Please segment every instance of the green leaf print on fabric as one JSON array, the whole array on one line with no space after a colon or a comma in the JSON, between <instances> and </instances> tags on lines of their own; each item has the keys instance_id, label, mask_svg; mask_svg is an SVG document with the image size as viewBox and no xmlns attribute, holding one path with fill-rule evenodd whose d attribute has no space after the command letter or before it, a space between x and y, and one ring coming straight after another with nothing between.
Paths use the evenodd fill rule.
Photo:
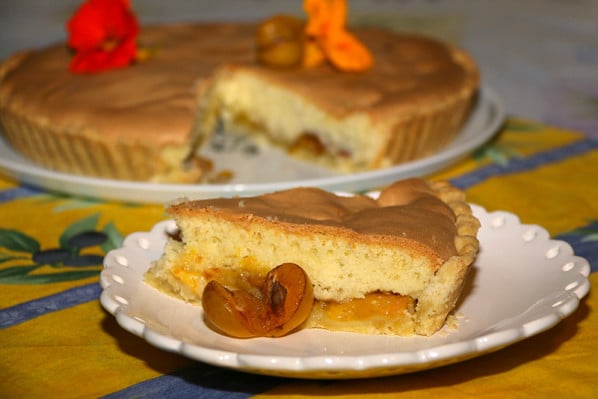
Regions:
<instances>
[{"instance_id":1,"label":"green leaf print on fabric","mask_svg":"<svg viewBox=\"0 0 598 399\"><path fill-rule=\"evenodd\" d=\"M99 214L94 214L77 221L68 226L58 238L58 247L42 248L40 243L33 237L19 231L8 229L0 229L0 266L5 265L0 271L0 284L44 284L84 279L99 274L103 259L105 253L119 246L122 242L123 238L111 221L98 230Z\"/></svg>"},{"instance_id":2,"label":"green leaf print on fabric","mask_svg":"<svg viewBox=\"0 0 598 399\"><path fill-rule=\"evenodd\" d=\"M80 233L92 230L96 227L98 222L99 216L97 213L86 218L73 223L64 230L59 239L60 247L63 248L72 248L72 243L68 243L70 239Z\"/></svg>"},{"instance_id":3,"label":"green leaf print on fabric","mask_svg":"<svg viewBox=\"0 0 598 399\"><path fill-rule=\"evenodd\" d=\"M0 246L12 251L33 253L39 250L40 246L39 242L33 238L16 230L0 229Z\"/></svg>"},{"instance_id":4,"label":"green leaf print on fabric","mask_svg":"<svg viewBox=\"0 0 598 399\"><path fill-rule=\"evenodd\" d=\"M523 157L521 150L528 148L524 143L505 140L500 140L500 133L491 140L474 151L473 156L476 161L480 162L484 160L488 160L492 163L502 166L507 166L512 159ZM502 129L505 132L515 132L521 134L532 134L542 132L541 126L535 123L531 123L523 120L514 119L510 118Z\"/></svg>"},{"instance_id":5,"label":"green leaf print on fabric","mask_svg":"<svg viewBox=\"0 0 598 399\"><path fill-rule=\"evenodd\" d=\"M120 232L116 228L112 222L107 223L101 231L106 235L108 239L104 243L100 245L101 249L106 253L113 249L118 248L122 243L124 238Z\"/></svg>"},{"instance_id":6,"label":"green leaf print on fabric","mask_svg":"<svg viewBox=\"0 0 598 399\"><path fill-rule=\"evenodd\" d=\"M579 228L570 232L575 235L580 236L580 242L598 242L598 220L592 220L589 226Z\"/></svg>"},{"instance_id":7,"label":"green leaf print on fabric","mask_svg":"<svg viewBox=\"0 0 598 399\"><path fill-rule=\"evenodd\" d=\"M508 165L510 159L515 158L522 158L519 154L512 150L506 147L499 144L488 144L481 147L473 153L473 157L478 161L485 159L489 159L493 163L503 166Z\"/></svg>"}]
</instances>

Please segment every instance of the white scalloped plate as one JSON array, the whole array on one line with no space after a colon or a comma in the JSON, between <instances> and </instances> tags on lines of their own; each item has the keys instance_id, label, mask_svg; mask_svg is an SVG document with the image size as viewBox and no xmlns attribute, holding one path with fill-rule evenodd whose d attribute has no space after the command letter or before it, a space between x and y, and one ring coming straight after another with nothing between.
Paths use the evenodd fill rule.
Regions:
<instances>
[{"instance_id":1,"label":"white scalloped plate","mask_svg":"<svg viewBox=\"0 0 598 399\"><path fill-rule=\"evenodd\" d=\"M457 362L497 350L551 328L573 312L579 306L579 300L589 292L589 263L583 258L575 256L570 246L562 241L551 240L546 230L536 225L522 225L516 215L502 211L489 213L479 206L473 205L474 214L480 219L482 226L479 233L481 249L463 299L456 310L457 327L445 327L432 337L396 337L372 336L308 329L280 338L233 339L215 333L204 324L201 307L190 305L161 293L143 282L143 274L153 260L160 256L169 231L176 229L173 220L158 223L150 232L134 233L126 238L122 247L107 254L101 276L102 293L101 302L123 328L143 338L156 347L214 365L253 373L304 378L361 378L405 373Z\"/></svg>"},{"instance_id":2,"label":"white scalloped plate","mask_svg":"<svg viewBox=\"0 0 598 399\"><path fill-rule=\"evenodd\" d=\"M241 150L248 145L242 137L230 135L228 140L221 142L222 136L215 136L211 144L202 147L201 153L214 161L216 170L231 169L235 176L229 184L165 184L114 180L81 176L53 171L37 165L21 156L4 140L0 130L0 171L24 183L49 190L73 195L114 200L153 203L163 203L181 197L193 199L240 195L253 195L300 186L316 186L332 191L360 192L381 187L401 178L426 175L456 162L487 141L497 132L504 119L505 111L501 100L491 88L484 86L480 91L478 101L468 121L454 140L444 148L426 157L383 169L350 174L340 175L291 158L279 150L262 148L258 154L249 154ZM215 144L226 146L226 150L214 150Z\"/></svg>"}]
</instances>

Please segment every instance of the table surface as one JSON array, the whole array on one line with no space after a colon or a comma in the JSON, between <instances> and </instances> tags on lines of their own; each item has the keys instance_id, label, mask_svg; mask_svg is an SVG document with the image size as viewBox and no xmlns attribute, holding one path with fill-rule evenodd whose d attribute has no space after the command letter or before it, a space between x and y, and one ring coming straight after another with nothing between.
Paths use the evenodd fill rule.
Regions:
<instances>
[{"instance_id":1,"label":"table surface","mask_svg":"<svg viewBox=\"0 0 598 399\"><path fill-rule=\"evenodd\" d=\"M0 174L0 398L92 397L240 398L253 397L314 398L393 397L420 398L432 394L452 398L479 397L597 397L598 385L595 354L598 349L598 299L591 289L574 313L549 330L495 352L455 364L409 374L372 379L338 380L304 380L253 375L215 367L160 350L122 329L100 305L98 278L104 254L130 233L147 230L165 218L163 204L122 203L66 196L27 186ZM522 223L541 225L555 239L564 241L591 264L590 284L593 288L598 281L598 102L598 2L544 0L524 1L351 1L351 23L372 24L397 29L414 30L445 38L469 50L479 63L485 83L493 87L505 104L508 119L492 140L461 161L427 177L431 179L446 179L466 190L469 201L491 210L504 210L518 215ZM80 1L37 2L24 0L0 2L0 58L20 49L64 39L64 23ZM131 2L142 23L220 19L259 19L276 12L300 13L299 1L272 1L166 2L145 0ZM110 240L82 251L82 266L71 267L34 255L37 250L46 251L62 247L66 238L81 230L103 231Z\"/></svg>"}]
</instances>

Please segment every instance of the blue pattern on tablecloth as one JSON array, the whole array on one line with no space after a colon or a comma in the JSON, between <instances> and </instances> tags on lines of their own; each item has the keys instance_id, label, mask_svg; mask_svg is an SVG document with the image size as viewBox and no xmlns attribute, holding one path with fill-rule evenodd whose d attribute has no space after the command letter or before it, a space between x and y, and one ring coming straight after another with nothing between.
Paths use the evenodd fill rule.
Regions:
<instances>
[{"instance_id":1,"label":"blue pattern on tablecloth","mask_svg":"<svg viewBox=\"0 0 598 399\"><path fill-rule=\"evenodd\" d=\"M73 288L57 293L0 310L0 329L16 325L49 313L61 310L98 299L101 293L101 288L97 282Z\"/></svg>"},{"instance_id":2,"label":"blue pattern on tablecloth","mask_svg":"<svg viewBox=\"0 0 598 399\"><path fill-rule=\"evenodd\" d=\"M284 383L286 379L281 378L251 375L198 363L196 366L184 369L172 374L162 376L144 381L103 397L103 399L155 398L168 399L245 399Z\"/></svg>"},{"instance_id":3,"label":"blue pattern on tablecloth","mask_svg":"<svg viewBox=\"0 0 598 399\"><path fill-rule=\"evenodd\" d=\"M25 185L17 187L6 190L0 191L0 203L7 202L26 197L38 195L42 192L39 190Z\"/></svg>"},{"instance_id":4,"label":"blue pattern on tablecloth","mask_svg":"<svg viewBox=\"0 0 598 399\"><path fill-rule=\"evenodd\" d=\"M465 190L486 180L492 177L521 172L533 169L544 165L561 161L568 158L574 157L587 152L598 149L598 139L586 138L585 139L576 141L571 144L535 154L527 157L515 158L511 158L507 164L502 164L494 163L484 167L476 169L469 173L450 179L450 182L457 187Z\"/></svg>"}]
</instances>

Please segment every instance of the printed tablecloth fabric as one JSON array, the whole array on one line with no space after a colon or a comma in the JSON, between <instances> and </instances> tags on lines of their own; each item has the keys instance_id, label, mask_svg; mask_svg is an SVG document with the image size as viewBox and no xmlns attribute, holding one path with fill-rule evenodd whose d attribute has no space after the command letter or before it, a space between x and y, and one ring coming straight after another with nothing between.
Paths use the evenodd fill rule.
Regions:
<instances>
[{"instance_id":1,"label":"printed tablecloth fabric","mask_svg":"<svg viewBox=\"0 0 598 399\"><path fill-rule=\"evenodd\" d=\"M454 0L416 1L406 0L350 1L352 22L427 33L455 43L467 49L480 65L483 80L501 96L510 117L495 138L460 162L428 178L448 180L467 191L469 200L491 211L504 210L518 215L524 224L536 224L546 228L553 238L569 243L577 255L587 258L592 268L590 292L572 315L547 331L496 352L448 366L409 374L365 380L300 380L253 375L214 367L163 351L122 329L98 302L101 289L98 282L103 256L131 232L146 231L166 217L163 206L113 202L66 196L23 185L0 175L0 398L332 398L370 397L375 398L587 398L598 397L598 324L596 286L598 279L598 113L596 98L598 83L598 25L596 21L598 2L591 0L478 1ZM0 59L21 49L65 39L64 23L82 0L43 2L32 0L0 1ZM144 0L131 2L143 24L179 20L258 19L280 12L300 12L300 1L222 0L217 2Z\"/></svg>"},{"instance_id":2,"label":"printed tablecloth fabric","mask_svg":"<svg viewBox=\"0 0 598 399\"><path fill-rule=\"evenodd\" d=\"M552 329L496 352L456 364L415 373L374 379L326 381L290 379L255 375L214 367L160 350L122 329L111 315L102 309L98 300L101 290L98 280L103 254L120 245L124 236L137 231L147 231L166 216L162 205L123 203L64 196L21 185L4 177L0 181L0 398L91 397L130 398L174 397L179 398L306 398L347 398L368 395L373 398L417 398L437 395L448 398L563 397L591 397L598 392L596 353L598 349L598 299L591 290L575 312ZM569 242L576 254L589 260L594 273L598 265L598 141L585 135L511 117L494 139L458 163L428 178L447 179L467 192L469 201L483 206L490 211L505 210L518 215L524 224L537 224L547 229L553 238ZM590 275L592 287L598 282L598 272Z\"/></svg>"}]
</instances>

